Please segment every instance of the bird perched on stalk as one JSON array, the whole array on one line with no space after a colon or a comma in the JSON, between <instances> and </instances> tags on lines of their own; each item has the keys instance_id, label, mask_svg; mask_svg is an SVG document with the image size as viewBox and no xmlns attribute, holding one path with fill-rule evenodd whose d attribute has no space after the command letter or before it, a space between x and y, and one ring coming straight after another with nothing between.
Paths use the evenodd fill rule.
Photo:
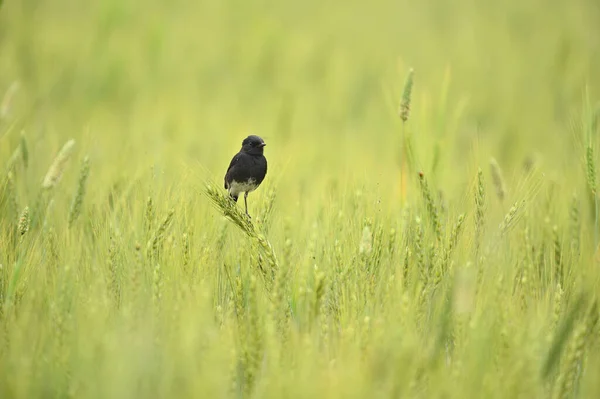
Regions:
<instances>
[{"instance_id":1,"label":"bird perched on stalk","mask_svg":"<svg viewBox=\"0 0 600 399\"><path fill-rule=\"evenodd\" d=\"M264 179L267 172L267 161L264 155L265 142L261 137L254 135L250 135L243 140L241 150L232 158L224 178L224 187L228 192L232 200L237 202L239 196L243 191L246 215L250 216L248 212L247 198L249 193L257 189Z\"/></svg>"}]
</instances>

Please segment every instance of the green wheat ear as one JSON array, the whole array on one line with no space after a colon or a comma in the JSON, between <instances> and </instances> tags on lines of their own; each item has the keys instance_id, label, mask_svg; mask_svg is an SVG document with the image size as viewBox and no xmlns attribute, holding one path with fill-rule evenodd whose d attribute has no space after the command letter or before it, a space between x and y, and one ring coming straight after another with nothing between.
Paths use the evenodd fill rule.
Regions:
<instances>
[{"instance_id":1,"label":"green wheat ear","mask_svg":"<svg viewBox=\"0 0 600 399\"><path fill-rule=\"evenodd\" d=\"M29 230L30 219L29 218L29 208L27 205L23 210L19 218L18 227L18 232L20 237L23 237Z\"/></svg>"},{"instance_id":2,"label":"green wheat ear","mask_svg":"<svg viewBox=\"0 0 600 399\"><path fill-rule=\"evenodd\" d=\"M553 341L550 347L543 365L541 374L544 379L549 379L560 362L561 354L566 344L575 324L580 312L583 307L585 302L585 298L583 295L579 295L560 325L554 335Z\"/></svg>"},{"instance_id":3,"label":"green wheat ear","mask_svg":"<svg viewBox=\"0 0 600 399\"><path fill-rule=\"evenodd\" d=\"M204 191L215 207L222 211L225 217L232 222L245 233L249 235L252 235L256 233L253 225L251 221L236 205L230 198L224 195L218 190L214 184L207 183L205 186Z\"/></svg>"},{"instance_id":4,"label":"green wheat ear","mask_svg":"<svg viewBox=\"0 0 600 399\"><path fill-rule=\"evenodd\" d=\"M83 160L78 181L77 189L70 208L68 219L68 226L71 227L78 217L81 211L81 207L86 190L86 187L90 169L89 157L86 156Z\"/></svg>"},{"instance_id":5,"label":"green wheat ear","mask_svg":"<svg viewBox=\"0 0 600 399\"><path fill-rule=\"evenodd\" d=\"M586 167L586 174L587 184L589 191L589 195L588 195L591 212L590 213L595 226L594 231L594 243L597 247L598 237L598 231L597 229L599 213L599 204L597 190L597 179L594 148L590 139L587 144L585 157Z\"/></svg>"},{"instance_id":6,"label":"green wheat ear","mask_svg":"<svg viewBox=\"0 0 600 399\"><path fill-rule=\"evenodd\" d=\"M597 182L595 161L594 148L589 142L586 149L586 172L587 172L586 176L589 190L593 198L597 193Z\"/></svg>"},{"instance_id":7,"label":"green wheat ear","mask_svg":"<svg viewBox=\"0 0 600 399\"><path fill-rule=\"evenodd\" d=\"M490 170L492 177L493 182L496 189L496 193L498 197L501 201L505 199L506 193L506 187L502 171L498 163L495 158L490 158Z\"/></svg>"},{"instance_id":8,"label":"green wheat ear","mask_svg":"<svg viewBox=\"0 0 600 399\"><path fill-rule=\"evenodd\" d=\"M578 380L577 375L580 370L581 364L586 354L586 350L590 345L594 337L599 318L597 301L594 301L581 321L573 329L573 337L561 365L562 367L555 384L554 398L561 399L572 398L577 389Z\"/></svg>"},{"instance_id":9,"label":"green wheat ear","mask_svg":"<svg viewBox=\"0 0 600 399\"><path fill-rule=\"evenodd\" d=\"M480 167L477 174L477 183L475 193L475 238L474 236L475 244L475 253L476 259L478 259L481 245L481 240L483 235L484 229L485 220L486 198L485 183L482 169Z\"/></svg>"},{"instance_id":10,"label":"green wheat ear","mask_svg":"<svg viewBox=\"0 0 600 399\"><path fill-rule=\"evenodd\" d=\"M66 168L66 165L74 149L75 141L71 139L65 143L51 165L43 181L42 186L43 188L48 189L55 187L59 182Z\"/></svg>"},{"instance_id":11,"label":"green wheat ear","mask_svg":"<svg viewBox=\"0 0 600 399\"><path fill-rule=\"evenodd\" d=\"M519 218L519 212L525 205L525 200L515 202L513 206L509 210L505 216L502 222L500 223L499 228L502 234L506 233L513 227L515 223Z\"/></svg>"},{"instance_id":12,"label":"green wheat ear","mask_svg":"<svg viewBox=\"0 0 600 399\"><path fill-rule=\"evenodd\" d=\"M427 180L423 172L419 172L419 185L426 207L428 213L437 239L441 240L442 235L441 228L439 212L428 185Z\"/></svg>"},{"instance_id":13,"label":"green wheat ear","mask_svg":"<svg viewBox=\"0 0 600 399\"><path fill-rule=\"evenodd\" d=\"M407 122L410 114L411 98L414 79L414 71L411 67L408 74L405 82L401 100L399 111L399 116L403 122Z\"/></svg>"},{"instance_id":14,"label":"green wheat ear","mask_svg":"<svg viewBox=\"0 0 600 399\"><path fill-rule=\"evenodd\" d=\"M262 223L264 232L267 233L272 221L272 215L276 198L276 191L272 188L270 188L267 193L267 197L263 207L260 213L259 219Z\"/></svg>"},{"instance_id":15,"label":"green wheat ear","mask_svg":"<svg viewBox=\"0 0 600 399\"><path fill-rule=\"evenodd\" d=\"M216 208L220 210L226 218L239 228L243 232L257 245L262 254L266 259L271 269L269 271L259 266L259 271L265 282L267 290L270 291L279 268L279 264L274 249L263 233L258 231L248 216L240 210L234 201L217 189L215 184L207 181L204 188L204 193Z\"/></svg>"},{"instance_id":16,"label":"green wheat ear","mask_svg":"<svg viewBox=\"0 0 600 399\"><path fill-rule=\"evenodd\" d=\"M156 258L160 250L160 246L164 240L166 233L171 225L175 214L175 209L171 208L156 231L151 239L147 243L146 248L147 258Z\"/></svg>"},{"instance_id":17,"label":"green wheat ear","mask_svg":"<svg viewBox=\"0 0 600 399\"><path fill-rule=\"evenodd\" d=\"M26 139L24 134L22 131L20 139L20 147L23 163L26 169L28 167L29 163L29 152Z\"/></svg>"},{"instance_id":18,"label":"green wheat ear","mask_svg":"<svg viewBox=\"0 0 600 399\"><path fill-rule=\"evenodd\" d=\"M19 209L14 175L12 171L9 171L6 178L5 190L3 194L8 202L9 212L10 218L13 220L18 217Z\"/></svg>"}]
</instances>

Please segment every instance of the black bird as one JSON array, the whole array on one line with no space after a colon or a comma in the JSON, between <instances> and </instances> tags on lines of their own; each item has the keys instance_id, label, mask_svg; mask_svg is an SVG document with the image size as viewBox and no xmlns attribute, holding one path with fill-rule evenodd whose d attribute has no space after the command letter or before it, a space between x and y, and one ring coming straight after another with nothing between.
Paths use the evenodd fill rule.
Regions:
<instances>
[{"instance_id":1,"label":"black bird","mask_svg":"<svg viewBox=\"0 0 600 399\"><path fill-rule=\"evenodd\" d=\"M261 184L265 177L267 172L267 161L263 153L266 144L261 137L255 135L251 135L243 140L241 149L232 159L225 175L224 180L224 186L233 200L237 202L240 193L244 192L245 211L248 216L247 198L248 194L256 189Z\"/></svg>"}]
</instances>

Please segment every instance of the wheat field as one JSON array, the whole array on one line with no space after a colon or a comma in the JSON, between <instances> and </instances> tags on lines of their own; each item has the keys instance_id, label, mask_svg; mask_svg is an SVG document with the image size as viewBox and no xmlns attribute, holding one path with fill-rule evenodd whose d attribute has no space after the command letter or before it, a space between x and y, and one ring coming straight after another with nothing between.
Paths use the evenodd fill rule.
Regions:
<instances>
[{"instance_id":1,"label":"wheat field","mask_svg":"<svg viewBox=\"0 0 600 399\"><path fill-rule=\"evenodd\" d=\"M600 8L596 0L479 2L474 0L303 2L239 1L137 1L0 0L0 398L600 398L600 207L597 172L600 140ZM222 182L228 163L249 133L265 138L269 170L264 184L248 197L251 219L226 197Z\"/></svg>"}]
</instances>

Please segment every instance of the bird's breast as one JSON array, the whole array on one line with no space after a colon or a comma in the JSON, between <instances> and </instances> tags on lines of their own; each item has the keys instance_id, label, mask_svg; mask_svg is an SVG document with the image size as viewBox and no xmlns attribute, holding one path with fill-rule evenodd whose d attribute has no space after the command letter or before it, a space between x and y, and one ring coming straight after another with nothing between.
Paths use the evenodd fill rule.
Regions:
<instances>
[{"instance_id":1,"label":"bird's breast","mask_svg":"<svg viewBox=\"0 0 600 399\"><path fill-rule=\"evenodd\" d=\"M234 195L238 195L239 193L246 192L250 192L255 190L257 187L256 180L251 178L245 181L240 181L232 180L229 186L229 192Z\"/></svg>"}]
</instances>

